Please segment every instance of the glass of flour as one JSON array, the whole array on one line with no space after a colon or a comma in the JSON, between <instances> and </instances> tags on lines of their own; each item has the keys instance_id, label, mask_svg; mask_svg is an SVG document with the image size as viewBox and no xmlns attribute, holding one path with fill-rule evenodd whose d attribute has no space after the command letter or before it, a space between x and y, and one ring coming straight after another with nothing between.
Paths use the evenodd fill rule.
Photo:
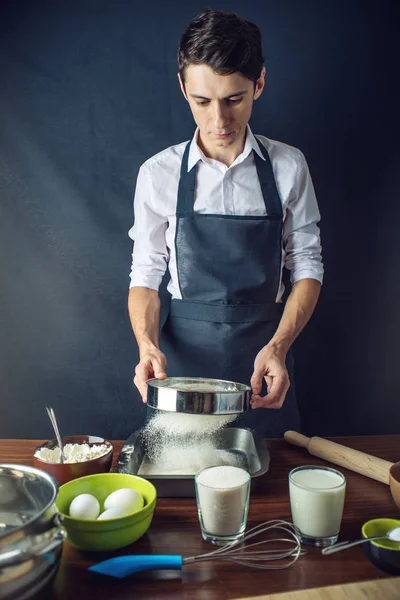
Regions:
<instances>
[{"instance_id":1,"label":"glass of flour","mask_svg":"<svg viewBox=\"0 0 400 600\"><path fill-rule=\"evenodd\" d=\"M321 547L332 545L337 541L342 519L346 486L346 479L342 473L329 467L303 466L293 469L289 474L289 486L290 502L293 524L300 530L302 541L305 544Z\"/></svg>"},{"instance_id":2,"label":"glass of flour","mask_svg":"<svg viewBox=\"0 0 400 600\"><path fill-rule=\"evenodd\" d=\"M249 472L239 467L224 465L206 468L195 475L195 483L197 506L202 536L205 541L218 545L222 545L243 539L246 526L249 503L251 478Z\"/></svg>"}]
</instances>

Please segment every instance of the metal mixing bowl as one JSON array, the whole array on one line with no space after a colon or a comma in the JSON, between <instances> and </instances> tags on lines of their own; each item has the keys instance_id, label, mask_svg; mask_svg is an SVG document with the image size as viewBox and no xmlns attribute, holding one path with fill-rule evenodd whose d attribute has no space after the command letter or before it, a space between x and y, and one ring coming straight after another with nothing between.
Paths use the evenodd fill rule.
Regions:
<instances>
[{"instance_id":1,"label":"metal mixing bowl","mask_svg":"<svg viewBox=\"0 0 400 600\"><path fill-rule=\"evenodd\" d=\"M242 413L249 409L251 388L247 385L230 381L204 378L171 377L163 380L151 379L147 381L148 386L147 401L148 406L158 410L196 414L205 414L226 415Z\"/></svg>"},{"instance_id":2,"label":"metal mixing bowl","mask_svg":"<svg viewBox=\"0 0 400 600\"><path fill-rule=\"evenodd\" d=\"M64 536L60 525L59 516L55 503L59 487L52 476L36 468L14 464L0 464L0 600L24 600L39 596L52 581L58 569Z\"/></svg>"}]
</instances>

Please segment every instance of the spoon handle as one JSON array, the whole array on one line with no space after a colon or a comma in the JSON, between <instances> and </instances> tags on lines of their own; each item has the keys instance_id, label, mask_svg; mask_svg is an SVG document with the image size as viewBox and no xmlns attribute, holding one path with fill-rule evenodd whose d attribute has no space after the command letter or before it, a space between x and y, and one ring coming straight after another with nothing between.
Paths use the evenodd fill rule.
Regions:
<instances>
[{"instance_id":1,"label":"spoon handle","mask_svg":"<svg viewBox=\"0 0 400 600\"><path fill-rule=\"evenodd\" d=\"M63 446L57 423L55 416L55 414L53 408L46 406L47 411L53 427L59 447L60 451L60 462L63 463L65 462L66 458L63 452Z\"/></svg>"},{"instance_id":2,"label":"spoon handle","mask_svg":"<svg viewBox=\"0 0 400 600\"><path fill-rule=\"evenodd\" d=\"M325 555L332 554L341 550L346 549L365 542L381 539L388 537L385 535L383 536L377 536L369 538L365 538L361 539L351 542L348 541L335 544L322 549L321 553Z\"/></svg>"}]
</instances>

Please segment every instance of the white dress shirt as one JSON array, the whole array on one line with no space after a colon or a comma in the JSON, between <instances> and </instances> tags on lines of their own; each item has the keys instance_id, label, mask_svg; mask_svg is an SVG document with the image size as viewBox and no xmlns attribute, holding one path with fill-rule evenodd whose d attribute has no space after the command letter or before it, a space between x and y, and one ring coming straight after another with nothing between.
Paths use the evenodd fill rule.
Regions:
<instances>
[{"instance_id":1,"label":"white dress shirt","mask_svg":"<svg viewBox=\"0 0 400 600\"><path fill-rule=\"evenodd\" d=\"M282 202L284 219L282 245L282 264L291 271L291 283L306 278L313 278L322 283L323 271L318 223L320 216L311 177L304 156L298 149L262 136L255 137L248 125L244 150L229 167L218 161L206 157L197 144L197 129L191 142L188 160L188 171L196 164L196 182L194 204L194 212L235 215L266 215L266 209L257 175L253 150L264 160L259 148L260 141L269 153L279 194ZM140 286L158 290L168 264L171 279L167 287L173 298L181 299L176 264L175 241L177 193L182 158L187 141L166 149L147 160L141 167L138 174L134 202L134 224L128 234L134 241L130 287ZM275 301L280 300L284 291L282 281Z\"/></svg>"}]
</instances>

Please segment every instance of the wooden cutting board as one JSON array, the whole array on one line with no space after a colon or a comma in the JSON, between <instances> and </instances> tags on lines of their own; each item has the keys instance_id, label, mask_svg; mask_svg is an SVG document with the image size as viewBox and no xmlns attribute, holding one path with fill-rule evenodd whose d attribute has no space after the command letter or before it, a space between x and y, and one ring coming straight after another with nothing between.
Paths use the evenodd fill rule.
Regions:
<instances>
[{"instance_id":1,"label":"wooden cutting board","mask_svg":"<svg viewBox=\"0 0 400 600\"><path fill-rule=\"evenodd\" d=\"M379 599L386 600L400 600L400 577L394 577L392 578L382 579L346 584L308 589L282 593L248 597L240 600L375 600Z\"/></svg>"}]
</instances>

